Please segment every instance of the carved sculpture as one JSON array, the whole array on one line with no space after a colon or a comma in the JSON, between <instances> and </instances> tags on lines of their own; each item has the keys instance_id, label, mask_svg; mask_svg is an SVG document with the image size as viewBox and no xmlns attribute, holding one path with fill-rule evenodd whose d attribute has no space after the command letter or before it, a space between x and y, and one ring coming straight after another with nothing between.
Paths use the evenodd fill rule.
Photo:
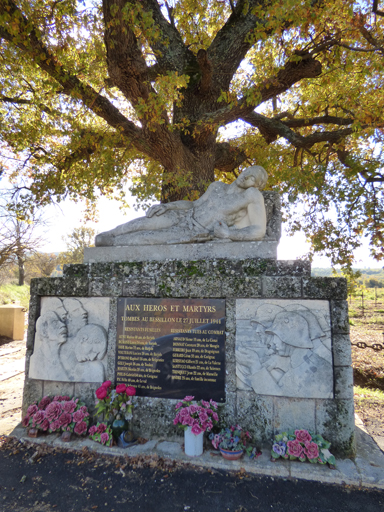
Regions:
<instances>
[{"instance_id":1,"label":"carved sculpture","mask_svg":"<svg viewBox=\"0 0 384 512\"><path fill-rule=\"evenodd\" d=\"M279 306L275 300L275 304L264 303L257 308L253 318L248 320L238 320L238 330L236 350L236 368L238 389L252 389L259 394L304 398L331 398L333 391L333 381L332 358L330 347L330 326L321 311L307 307L297 303L285 305L283 300Z\"/></svg>"},{"instance_id":2,"label":"carved sculpture","mask_svg":"<svg viewBox=\"0 0 384 512\"><path fill-rule=\"evenodd\" d=\"M88 324L79 330L76 337L75 353L78 363L75 368L74 374L76 382L100 382L104 380L105 376L105 370L102 361L106 354L107 348L107 333L102 327L94 324Z\"/></svg>"},{"instance_id":3,"label":"carved sculpture","mask_svg":"<svg viewBox=\"0 0 384 512\"><path fill-rule=\"evenodd\" d=\"M105 368L107 344L107 334L103 327L94 323L88 323L88 313L81 299L70 298L46 297L44 303L41 314L36 323L36 330L33 354L30 359L29 377L34 379L71 382L102 382L105 378Z\"/></svg>"},{"instance_id":4,"label":"carved sculpture","mask_svg":"<svg viewBox=\"0 0 384 512\"><path fill-rule=\"evenodd\" d=\"M67 380L67 376L64 368L60 360L59 352L61 347L67 340L67 329L65 324L54 311L48 311L39 317L36 323L35 350L31 357L29 373L29 377L39 379L43 373L45 380Z\"/></svg>"},{"instance_id":5,"label":"carved sculpture","mask_svg":"<svg viewBox=\"0 0 384 512\"><path fill-rule=\"evenodd\" d=\"M230 185L220 182L211 183L205 193L197 201L178 201L152 206L147 212L145 217L138 218L96 236L95 246L142 245L170 244L203 242L215 240L240 241L252 241L264 239L266 231L266 216L263 196L260 191L265 187L268 177L266 171L260 166L253 166L243 171L237 179Z\"/></svg>"}]
</instances>

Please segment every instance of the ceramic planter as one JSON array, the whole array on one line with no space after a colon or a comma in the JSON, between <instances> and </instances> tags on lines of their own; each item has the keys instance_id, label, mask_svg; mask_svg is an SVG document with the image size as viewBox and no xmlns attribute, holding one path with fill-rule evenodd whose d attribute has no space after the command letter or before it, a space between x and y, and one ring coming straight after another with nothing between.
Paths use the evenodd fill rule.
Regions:
<instances>
[{"instance_id":1,"label":"ceramic planter","mask_svg":"<svg viewBox=\"0 0 384 512\"><path fill-rule=\"evenodd\" d=\"M117 441L117 443L118 447L123 448L127 448L137 443L137 439L135 439L134 435L132 430L127 430L129 431L122 432L119 437Z\"/></svg>"},{"instance_id":2,"label":"ceramic planter","mask_svg":"<svg viewBox=\"0 0 384 512\"><path fill-rule=\"evenodd\" d=\"M120 436L123 432L127 431L129 426L127 421L124 419L115 419L112 424L111 427L113 434L115 440L118 440Z\"/></svg>"},{"instance_id":3,"label":"ceramic planter","mask_svg":"<svg viewBox=\"0 0 384 512\"><path fill-rule=\"evenodd\" d=\"M219 448L222 455L224 459L229 460L237 460L241 458L243 454L243 450L233 451L227 450L220 448Z\"/></svg>"},{"instance_id":4,"label":"ceramic planter","mask_svg":"<svg viewBox=\"0 0 384 512\"><path fill-rule=\"evenodd\" d=\"M189 456L194 457L202 455L203 451L203 441L204 431L197 435L193 434L191 427L187 427L187 428L184 432L184 447L185 454Z\"/></svg>"}]
</instances>

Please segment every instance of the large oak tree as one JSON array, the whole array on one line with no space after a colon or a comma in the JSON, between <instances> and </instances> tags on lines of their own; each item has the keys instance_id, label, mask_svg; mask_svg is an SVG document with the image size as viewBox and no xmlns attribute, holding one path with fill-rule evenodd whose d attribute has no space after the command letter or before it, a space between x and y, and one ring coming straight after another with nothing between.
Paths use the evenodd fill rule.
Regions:
<instances>
[{"instance_id":1,"label":"large oak tree","mask_svg":"<svg viewBox=\"0 0 384 512\"><path fill-rule=\"evenodd\" d=\"M121 193L126 179L133 179L132 191L142 201L154 196L163 201L198 197L215 178L231 182L242 168L254 163L265 166L270 175L269 186L284 193L286 205L291 205L291 229L304 229L314 248L333 254L334 262L351 263L350 253L362 234L369 234L376 257L383 257L382 145L384 121L383 63L384 59L383 15L380 2L344 0L99 0L80 2L73 0L0 0L1 76L0 112L3 165L7 165L6 157L16 158L8 168L15 174L25 174L32 195L39 204L67 196L94 199L98 190L104 194Z\"/></svg>"}]
</instances>

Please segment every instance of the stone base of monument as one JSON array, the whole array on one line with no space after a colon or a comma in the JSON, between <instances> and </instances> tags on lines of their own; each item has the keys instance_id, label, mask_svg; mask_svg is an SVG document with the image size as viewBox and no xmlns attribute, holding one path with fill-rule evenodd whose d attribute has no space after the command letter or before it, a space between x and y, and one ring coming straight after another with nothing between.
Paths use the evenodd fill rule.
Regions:
<instances>
[{"instance_id":1,"label":"stone base of monument","mask_svg":"<svg viewBox=\"0 0 384 512\"><path fill-rule=\"evenodd\" d=\"M203 243L156 245L121 246L105 247L90 247L84 249L84 262L88 263L128 261L142 261L143 253L150 261L165 261L169 259L186 260L197 260L217 258L238 259L240 254L245 258L253 258L256 256L264 258L272 258L276 259L278 241L272 240L268 241L239 242L221 241Z\"/></svg>"},{"instance_id":2,"label":"stone base of monument","mask_svg":"<svg viewBox=\"0 0 384 512\"><path fill-rule=\"evenodd\" d=\"M191 244L183 247L190 257L157 261L125 255L126 262L101 260L80 265L65 266L62 278L32 279L23 410L44 395L66 395L80 397L91 410L94 406L95 391L104 380L136 386L137 394L133 428L138 436L147 438L160 437L170 440L178 435L174 425L175 405L187 395L208 401L212 398L219 403L221 420L228 425L239 424L260 444L270 441L276 433L292 428L304 429L319 433L332 443L332 453L346 455L354 454L354 423L353 392L346 281L341 278L312 278L308 261L278 261L274 258L252 257L237 259L230 257L196 257ZM167 257L173 259L178 246L172 246Z\"/></svg>"}]
</instances>

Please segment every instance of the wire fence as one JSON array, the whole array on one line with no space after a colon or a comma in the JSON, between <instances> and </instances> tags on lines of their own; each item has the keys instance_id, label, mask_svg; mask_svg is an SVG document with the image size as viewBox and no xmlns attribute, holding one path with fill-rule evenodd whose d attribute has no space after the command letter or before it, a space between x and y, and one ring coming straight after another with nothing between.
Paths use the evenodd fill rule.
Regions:
<instances>
[{"instance_id":1,"label":"wire fence","mask_svg":"<svg viewBox=\"0 0 384 512\"><path fill-rule=\"evenodd\" d=\"M371 332L374 331L373 340L359 341L350 344L360 349L371 349L376 352L380 352L384 350L384 290L375 288L373 289L364 289L348 297L349 313L350 320L355 321L358 325L367 327ZM379 340L383 336L382 341Z\"/></svg>"}]
</instances>

